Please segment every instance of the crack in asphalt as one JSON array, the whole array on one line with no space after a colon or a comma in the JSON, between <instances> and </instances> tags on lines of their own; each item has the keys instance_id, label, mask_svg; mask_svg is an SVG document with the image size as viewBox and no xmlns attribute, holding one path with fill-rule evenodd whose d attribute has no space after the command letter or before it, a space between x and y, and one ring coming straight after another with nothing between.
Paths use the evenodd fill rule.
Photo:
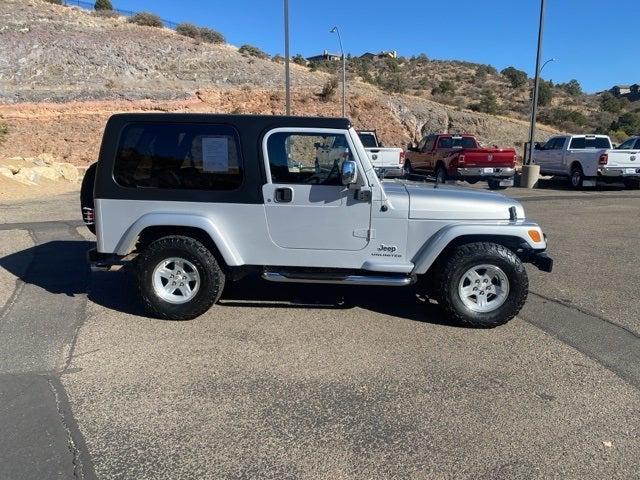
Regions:
<instances>
[{"instance_id":1,"label":"crack in asphalt","mask_svg":"<svg viewBox=\"0 0 640 480\"><path fill-rule=\"evenodd\" d=\"M0 230L26 230L33 241L33 249L41 248L45 251L37 252L30 258L23 274L18 278L10 299L0 310L0 328L7 326L5 321L15 320L10 314L16 314L19 319L25 317L29 320L20 323L21 328L37 323L44 312L37 309L33 312L20 303L23 299L25 303L33 302L36 296L42 295L41 290L53 289L57 295L67 293L56 302L64 302L56 308L53 304L53 312L48 312L50 317L56 317L56 311L63 307L73 312L72 330L49 339L56 353L62 358L61 369L54 366L45 370L34 368L34 364L50 366L51 352L43 352L43 358L31 362L23 361L27 369L14 367L23 365L19 359L15 365L8 364L4 367L13 370L13 378L45 378L49 389L52 394L55 405L50 407L42 404L40 414L44 417L48 408L54 408L64 435L64 440L49 431L53 442L64 442L70 454L73 467L73 477L79 480L96 478L86 444L71 410L70 404L60 378L68 370L72 359L80 329L86 320L86 309L87 297L81 291L78 284L83 282L85 292L88 279L88 269L85 277L72 279L69 284L64 277L48 277L46 273L49 259L55 249L47 244L57 240L58 232L65 233L61 236L70 241L84 240L76 229L84 223L75 221L0 224ZM25 388L14 392L14 399L22 399L26 393ZM67 268L73 274L75 266L71 266ZM33 465L29 468L39 469L41 465ZM40 264L36 263L45 257L45 261ZM27 289L32 284L40 286ZM43 284L39 284L34 280L41 280ZM31 459L31 463L37 463L35 459ZM24 339L19 337L17 343Z\"/></svg>"}]
</instances>

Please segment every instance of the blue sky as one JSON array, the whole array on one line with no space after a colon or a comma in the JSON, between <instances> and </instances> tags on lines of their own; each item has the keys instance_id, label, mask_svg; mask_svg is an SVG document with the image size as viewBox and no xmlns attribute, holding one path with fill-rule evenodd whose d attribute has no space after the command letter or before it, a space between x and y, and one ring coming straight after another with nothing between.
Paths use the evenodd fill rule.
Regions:
<instances>
[{"instance_id":1,"label":"blue sky","mask_svg":"<svg viewBox=\"0 0 640 480\"><path fill-rule=\"evenodd\" d=\"M366 51L395 50L406 56L423 53L434 59L453 59L492 64L499 69L512 65L533 74L539 5L539 0L466 0L444 1L404 0L387 1L377 0L290 0L291 20L291 51L308 57L325 49L337 50L337 39L328 31L336 23L341 29L346 51L356 55ZM547 0L544 59L555 57L557 61L546 67L543 76L556 82L565 82L573 78L578 79L586 91L592 92L606 89L615 84L640 82L640 62L638 58L638 42L640 35L640 0ZM282 0L111 0L117 8L153 11L164 18L178 22L188 21L220 30L231 44L251 43L272 54L283 53Z\"/></svg>"}]
</instances>

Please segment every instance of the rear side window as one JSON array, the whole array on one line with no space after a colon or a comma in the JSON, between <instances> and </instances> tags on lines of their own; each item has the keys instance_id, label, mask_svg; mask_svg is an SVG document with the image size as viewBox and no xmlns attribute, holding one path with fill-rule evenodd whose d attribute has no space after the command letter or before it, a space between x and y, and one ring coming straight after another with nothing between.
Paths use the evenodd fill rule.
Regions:
<instances>
[{"instance_id":1,"label":"rear side window","mask_svg":"<svg viewBox=\"0 0 640 480\"><path fill-rule=\"evenodd\" d=\"M609 140L605 137L575 137L571 141L570 149L610 149L611 147Z\"/></svg>"},{"instance_id":2,"label":"rear side window","mask_svg":"<svg viewBox=\"0 0 640 480\"><path fill-rule=\"evenodd\" d=\"M224 125L198 124L181 124L130 124L123 130L117 152L114 168L114 179L120 186L132 188L183 189L204 190L234 190L240 187L243 177L239 138L237 132L231 127Z\"/></svg>"},{"instance_id":3,"label":"rear side window","mask_svg":"<svg viewBox=\"0 0 640 480\"><path fill-rule=\"evenodd\" d=\"M360 133L359 136L365 148L374 148L378 147L375 135L371 133Z\"/></svg>"}]
</instances>

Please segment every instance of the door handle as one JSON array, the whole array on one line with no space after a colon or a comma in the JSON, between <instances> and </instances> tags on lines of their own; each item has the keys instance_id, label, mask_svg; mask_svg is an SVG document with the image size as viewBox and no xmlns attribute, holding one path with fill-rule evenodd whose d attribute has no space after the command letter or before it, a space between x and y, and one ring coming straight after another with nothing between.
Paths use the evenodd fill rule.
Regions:
<instances>
[{"instance_id":1,"label":"door handle","mask_svg":"<svg viewBox=\"0 0 640 480\"><path fill-rule=\"evenodd\" d=\"M285 187L281 188L276 188L274 198L276 203L288 203L292 202L293 198L293 189L290 187Z\"/></svg>"}]
</instances>

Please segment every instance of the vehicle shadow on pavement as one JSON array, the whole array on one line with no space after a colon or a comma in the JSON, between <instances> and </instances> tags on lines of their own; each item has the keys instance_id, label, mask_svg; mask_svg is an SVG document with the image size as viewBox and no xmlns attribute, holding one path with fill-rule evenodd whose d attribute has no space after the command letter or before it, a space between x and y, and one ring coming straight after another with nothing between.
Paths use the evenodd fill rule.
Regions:
<instances>
[{"instance_id":1,"label":"vehicle shadow on pavement","mask_svg":"<svg viewBox=\"0 0 640 480\"><path fill-rule=\"evenodd\" d=\"M91 247L92 243L87 241L51 241L10 254L0 258L0 267L6 270L26 284L34 285L52 294L63 294L69 296L73 296L85 294L87 290L87 281L89 270L86 260L86 253Z\"/></svg>"},{"instance_id":2,"label":"vehicle shadow on pavement","mask_svg":"<svg viewBox=\"0 0 640 480\"><path fill-rule=\"evenodd\" d=\"M237 307L271 308L332 309L340 310L360 308L373 312L413 321L454 327L467 328L449 320L442 312L439 307L418 296L415 287L375 287L308 284L287 284L266 282L254 276L249 276L244 279L226 286L220 301L223 305Z\"/></svg>"},{"instance_id":3,"label":"vehicle shadow on pavement","mask_svg":"<svg viewBox=\"0 0 640 480\"><path fill-rule=\"evenodd\" d=\"M266 282L255 275L250 275L237 282L228 282L219 303L239 308L310 309L332 309L339 310L359 308L382 314L418 322L460 327L446 318L438 307L418 297L414 288L368 287L332 285L287 284ZM68 296L87 295L90 301L108 309L130 315L148 317L137 298L132 269L126 267L115 271L90 273L86 260L86 252L95 245L91 241L50 241L0 258L0 266L25 283L34 285L52 294L63 294Z\"/></svg>"}]
</instances>

